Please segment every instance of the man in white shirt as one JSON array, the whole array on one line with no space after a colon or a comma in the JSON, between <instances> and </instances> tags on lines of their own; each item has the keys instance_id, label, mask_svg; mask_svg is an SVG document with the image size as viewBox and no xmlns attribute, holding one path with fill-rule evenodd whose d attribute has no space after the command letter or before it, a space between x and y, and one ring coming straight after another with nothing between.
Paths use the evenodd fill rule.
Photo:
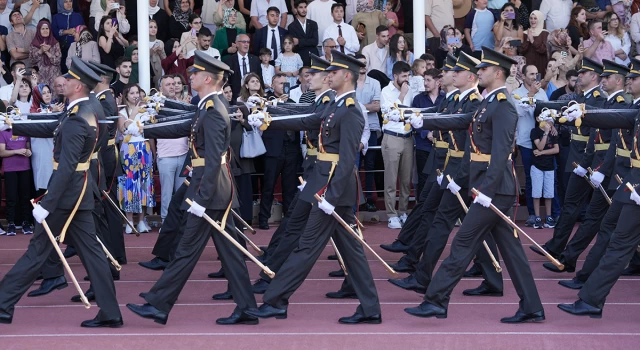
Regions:
<instances>
[{"instance_id":1,"label":"man in white shirt","mask_svg":"<svg viewBox=\"0 0 640 350\"><path fill-rule=\"evenodd\" d=\"M23 3L20 8L21 13L24 18L25 26L30 29L35 30L39 21L44 18L47 18L51 23L52 17L50 7L48 4L40 2L42 0L30 0L30 1Z\"/></svg>"},{"instance_id":2,"label":"man in white shirt","mask_svg":"<svg viewBox=\"0 0 640 350\"><path fill-rule=\"evenodd\" d=\"M372 70L377 70L381 72L386 72L387 62L389 55L388 45L389 41L389 31L387 26L378 26L376 29L376 41L364 47L361 53L366 57L367 67L366 66L367 73Z\"/></svg>"},{"instance_id":3,"label":"man in white shirt","mask_svg":"<svg viewBox=\"0 0 640 350\"><path fill-rule=\"evenodd\" d=\"M331 15L331 8L335 1L331 0L314 0L308 4L307 9L307 18L312 20L316 22L318 26L318 33L320 34L318 37L318 46L321 47L324 39L323 36L326 28L333 23L333 19Z\"/></svg>"},{"instance_id":4,"label":"man in white shirt","mask_svg":"<svg viewBox=\"0 0 640 350\"><path fill-rule=\"evenodd\" d=\"M331 12L333 19L333 23L326 28L324 32L323 39L331 38L335 39L338 45L337 51L338 50L346 54L350 54L352 55L359 51L360 46L356 31L351 25L345 23L343 19L344 17L344 5L336 3L331 6Z\"/></svg>"},{"instance_id":5,"label":"man in white shirt","mask_svg":"<svg viewBox=\"0 0 640 350\"><path fill-rule=\"evenodd\" d=\"M218 50L210 46L212 37L212 35L209 29L204 26L199 32L197 36L197 40L198 50L203 52L217 59L220 59L220 54ZM191 58L195 53L195 49L188 51L185 58Z\"/></svg>"},{"instance_id":6,"label":"man in white shirt","mask_svg":"<svg viewBox=\"0 0 640 350\"><path fill-rule=\"evenodd\" d=\"M250 15L251 17L251 23L256 29L260 29L268 24L267 13L268 8L273 7L277 7L280 11L281 19L280 23L280 27L285 28L287 21L287 8L285 0L253 0L251 3Z\"/></svg>"},{"instance_id":7,"label":"man in white shirt","mask_svg":"<svg viewBox=\"0 0 640 350\"><path fill-rule=\"evenodd\" d=\"M4 86L0 88L0 101L1 99L6 106L10 106L9 102L14 88L14 84L16 79L16 72L20 69L24 69L26 68L25 64L21 61L15 61L11 66L11 73L14 82L8 85Z\"/></svg>"},{"instance_id":8,"label":"man in white shirt","mask_svg":"<svg viewBox=\"0 0 640 350\"><path fill-rule=\"evenodd\" d=\"M13 30L13 29L11 25L9 16L13 8L13 4L8 3L8 0L0 0L0 25L6 27L9 33Z\"/></svg>"},{"instance_id":9,"label":"man in white shirt","mask_svg":"<svg viewBox=\"0 0 640 350\"><path fill-rule=\"evenodd\" d=\"M384 134L381 147L384 165L384 196L386 213L389 219L388 227L394 229L400 229L402 224L407 217L407 211L414 158L414 141L411 126L403 121L397 121L389 120L382 128ZM392 72L394 79L381 92L381 105L384 110L395 103L410 107L414 97L409 88L409 80L411 67L408 63L400 61L394 64ZM396 182L398 183L400 195L398 201L398 210L395 209L396 199Z\"/></svg>"},{"instance_id":10,"label":"man in white shirt","mask_svg":"<svg viewBox=\"0 0 640 350\"><path fill-rule=\"evenodd\" d=\"M573 0L543 0L540 6L540 10L545 16L545 23L547 31L551 32L556 29L561 29L566 28L569 22L573 5Z\"/></svg>"}]
</instances>

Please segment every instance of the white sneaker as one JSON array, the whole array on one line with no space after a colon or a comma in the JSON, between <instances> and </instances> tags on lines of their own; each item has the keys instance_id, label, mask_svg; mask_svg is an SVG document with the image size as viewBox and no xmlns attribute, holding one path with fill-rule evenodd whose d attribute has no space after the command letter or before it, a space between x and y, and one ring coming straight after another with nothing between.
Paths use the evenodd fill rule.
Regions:
<instances>
[{"instance_id":1,"label":"white sneaker","mask_svg":"<svg viewBox=\"0 0 640 350\"><path fill-rule=\"evenodd\" d=\"M388 223L388 228L393 229L401 229L402 227L402 226L398 217L390 217Z\"/></svg>"},{"instance_id":2,"label":"white sneaker","mask_svg":"<svg viewBox=\"0 0 640 350\"><path fill-rule=\"evenodd\" d=\"M403 226L406 221L408 217L408 216L405 212L403 215L399 217L400 222Z\"/></svg>"},{"instance_id":3,"label":"white sneaker","mask_svg":"<svg viewBox=\"0 0 640 350\"><path fill-rule=\"evenodd\" d=\"M140 221L137 226L137 228L138 232L142 233L145 232L149 232L148 228L147 227L144 223L143 221Z\"/></svg>"},{"instance_id":4,"label":"white sneaker","mask_svg":"<svg viewBox=\"0 0 640 350\"><path fill-rule=\"evenodd\" d=\"M146 227L147 228L147 232L151 231L152 229L148 222L146 216L143 221L143 223Z\"/></svg>"},{"instance_id":5,"label":"white sneaker","mask_svg":"<svg viewBox=\"0 0 640 350\"><path fill-rule=\"evenodd\" d=\"M127 225L125 225L125 233L128 234L132 234L133 232L131 226Z\"/></svg>"}]
</instances>

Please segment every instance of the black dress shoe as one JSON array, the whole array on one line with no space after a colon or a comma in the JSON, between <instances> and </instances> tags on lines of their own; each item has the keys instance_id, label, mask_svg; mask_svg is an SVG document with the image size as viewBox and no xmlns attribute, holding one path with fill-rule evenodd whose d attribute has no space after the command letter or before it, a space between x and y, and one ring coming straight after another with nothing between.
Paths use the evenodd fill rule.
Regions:
<instances>
[{"instance_id":1,"label":"black dress shoe","mask_svg":"<svg viewBox=\"0 0 640 350\"><path fill-rule=\"evenodd\" d=\"M335 254L331 254L333 255L330 255L326 258L329 260L337 261L338 259L337 255Z\"/></svg>"},{"instance_id":2,"label":"black dress shoe","mask_svg":"<svg viewBox=\"0 0 640 350\"><path fill-rule=\"evenodd\" d=\"M330 292L326 293L326 297L328 298L335 299L357 299L357 296L355 292L347 292L340 290L336 292Z\"/></svg>"},{"instance_id":3,"label":"black dress shoe","mask_svg":"<svg viewBox=\"0 0 640 350\"><path fill-rule=\"evenodd\" d=\"M399 253L405 253L408 251L409 247L398 240L396 240L391 244L384 244L380 245L381 248L390 252Z\"/></svg>"},{"instance_id":4,"label":"black dress shoe","mask_svg":"<svg viewBox=\"0 0 640 350\"><path fill-rule=\"evenodd\" d=\"M500 321L503 323L517 323L536 322L540 322L545 320L545 316L543 310L537 312L526 314L518 310L514 316L502 318Z\"/></svg>"},{"instance_id":5,"label":"black dress shoe","mask_svg":"<svg viewBox=\"0 0 640 350\"><path fill-rule=\"evenodd\" d=\"M579 316L588 316L592 318L602 318L602 309L593 306L588 304L581 299L580 299L572 304L558 304L558 308L568 313Z\"/></svg>"},{"instance_id":6,"label":"black dress shoe","mask_svg":"<svg viewBox=\"0 0 640 350\"><path fill-rule=\"evenodd\" d=\"M0 324L11 324L13 315L12 314L0 311Z\"/></svg>"},{"instance_id":7,"label":"black dress shoe","mask_svg":"<svg viewBox=\"0 0 640 350\"><path fill-rule=\"evenodd\" d=\"M447 310L443 308L434 305L427 302L422 302L419 306L411 308L405 308L404 311L409 314L414 316L426 318L432 317L441 318L447 318Z\"/></svg>"},{"instance_id":8,"label":"black dress shoe","mask_svg":"<svg viewBox=\"0 0 640 350\"><path fill-rule=\"evenodd\" d=\"M268 223L259 223L259 224L258 228L262 230L268 230L269 228L269 227Z\"/></svg>"},{"instance_id":9,"label":"black dress shoe","mask_svg":"<svg viewBox=\"0 0 640 350\"><path fill-rule=\"evenodd\" d=\"M150 319L154 320L154 322L165 325L167 321L168 314L159 310L153 306L147 303L143 305L132 304L130 303L126 306L131 311L141 317Z\"/></svg>"},{"instance_id":10,"label":"black dress shoe","mask_svg":"<svg viewBox=\"0 0 640 350\"><path fill-rule=\"evenodd\" d=\"M77 253L76 249L72 246L67 246L67 247L64 252L63 255L66 259L68 259L76 255L77 255Z\"/></svg>"},{"instance_id":11,"label":"black dress shoe","mask_svg":"<svg viewBox=\"0 0 640 350\"><path fill-rule=\"evenodd\" d=\"M483 284L482 283L479 287L472 289L468 289L463 291L463 295L468 296L491 296L502 297L503 295L503 291L498 291L490 289Z\"/></svg>"},{"instance_id":12,"label":"black dress shoe","mask_svg":"<svg viewBox=\"0 0 640 350\"><path fill-rule=\"evenodd\" d=\"M223 270L224 269L220 269L219 271L208 274L208 278L225 278L225 274Z\"/></svg>"},{"instance_id":13,"label":"black dress shoe","mask_svg":"<svg viewBox=\"0 0 640 350\"><path fill-rule=\"evenodd\" d=\"M579 290L580 289L584 286L584 282L574 279L570 280L562 280L557 283L564 287L575 290Z\"/></svg>"},{"instance_id":14,"label":"black dress shoe","mask_svg":"<svg viewBox=\"0 0 640 350\"><path fill-rule=\"evenodd\" d=\"M417 293L422 294L426 294L426 287L418 282L414 275L409 275L408 277L401 279L389 279L388 281L393 284L397 286L406 290L411 290Z\"/></svg>"},{"instance_id":15,"label":"black dress shoe","mask_svg":"<svg viewBox=\"0 0 640 350\"><path fill-rule=\"evenodd\" d=\"M243 312L234 312L232 315L226 318L220 318L216 320L216 324L223 325L245 324L246 325L255 325L259 323L258 318L249 315Z\"/></svg>"},{"instance_id":16,"label":"black dress shoe","mask_svg":"<svg viewBox=\"0 0 640 350\"><path fill-rule=\"evenodd\" d=\"M165 261L158 257L156 257L146 262L139 262L138 264L143 267L148 269L157 271L162 270L163 270L168 266L169 262Z\"/></svg>"},{"instance_id":17,"label":"black dress shoe","mask_svg":"<svg viewBox=\"0 0 640 350\"><path fill-rule=\"evenodd\" d=\"M85 297L86 297L88 301L95 301L95 294L92 289L90 289L85 293ZM74 295L71 299L72 302L80 302L82 301L80 297L80 295Z\"/></svg>"},{"instance_id":18,"label":"black dress shoe","mask_svg":"<svg viewBox=\"0 0 640 350\"><path fill-rule=\"evenodd\" d=\"M113 281L118 281L120 280L120 276L119 272L116 274L112 274L112 277ZM84 281L90 281L90 275L89 277L88 275L83 278Z\"/></svg>"},{"instance_id":19,"label":"black dress shoe","mask_svg":"<svg viewBox=\"0 0 640 350\"><path fill-rule=\"evenodd\" d=\"M287 309L280 309L272 306L267 303L263 303L258 309L252 308L245 310L245 313L251 316L262 318L267 318L274 317L277 319L287 319Z\"/></svg>"},{"instance_id":20,"label":"black dress shoe","mask_svg":"<svg viewBox=\"0 0 640 350\"><path fill-rule=\"evenodd\" d=\"M328 274L330 276L328 277L333 277L340 278L345 277L345 274L343 270L341 268L340 270L332 271Z\"/></svg>"},{"instance_id":21,"label":"black dress shoe","mask_svg":"<svg viewBox=\"0 0 640 350\"><path fill-rule=\"evenodd\" d=\"M114 328L118 328L123 326L123 322L122 317L117 318L112 320L98 320L98 319L97 315L95 319L83 321L81 324L81 327L95 328L100 327Z\"/></svg>"},{"instance_id":22,"label":"black dress shoe","mask_svg":"<svg viewBox=\"0 0 640 350\"><path fill-rule=\"evenodd\" d=\"M552 272L560 273L565 272L566 272L570 273L575 272L575 266L566 265L565 263L564 268L565 269L560 269L556 266L550 262L547 262L543 264L544 268ZM565 262L560 261L563 263Z\"/></svg>"},{"instance_id":23,"label":"black dress shoe","mask_svg":"<svg viewBox=\"0 0 640 350\"><path fill-rule=\"evenodd\" d=\"M395 271L400 272L412 273L415 272L415 267L411 265L409 265L406 261L406 259L401 259L396 263L391 265L391 266Z\"/></svg>"},{"instance_id":24,"label":"black dress shoe","mask_svg":"<svg viewBox=\"0 0 640 350\"><path fill-rule=\"evenodd\" d=\"M35 297L44 295L48 294L57 289L62 289L67 288L68 284L64 276L48 279L44 279L41 284L39 288L28 293L28 297Z\"/></svg>"},{"instance_id":25,"label":"black dress shoe","mask_svg":"<svg viewBox=\"0 0 640 350\"><path fill-rule=\"evenodd\" d=\"M624 269L621 275L624 276L640 276L640 267L634 266L628 266L628 267Z\"/></svg>"},{"instance_id":26,"label":"black dress shoe","mask_svg":"<svg viewBox=\"0 0 640 350\"><path fill-rule=\"evenodd\" d=\"M229 290L226 291L222 293L214 294L212 297L213 300L229 300L233 299L233 296Z\"/></svg>"},{"instance_id":27,"label":"black dress shoe","mask_svg":"<svg viewBox=\"0 0 640 350\"><path fill-rule=\"evenodd\" d=\"M339 323L344 324L359 324L363 323L370 324L380 324L382 320L380 314L370 316L366 316L357 312L353 315L348 317L343 317L339 319Z\"/></svg>"},{"instance_id":28,"label":"black dress shoe","mask_svg":"<svg viewBox=\"0 0 640 350\"><path fill-rule=\"evenodd\" d=\"M146 298L146 297L148 293L146 292L143 292L139 293L139 296L142 298Z\"/></svg>"},{"instance_id":29,"label":"black dress shoe","mask_svg":"<svg viewBox=\"0 0 640 350\"><path fill-rule=\"evenodd\" d=\"M550 250L544 245L540 246L546 251L553 257L557 259L561 256L559 255L561 254L555 253ZM530 248L532 251L541 256L545 256L545 254L536 247L538 246L532 245L531 244Z\"/></svg>"},{"instance_id":30,"label":"black dress shoe","mask_svg":"<svg viewBox=\"0 0 640 350\"><path fill-rule=\"evenodd\" d=\"M474 263L471 268L464 273L463 277L467 278L476 277L481 277L482 275L482 271L479 264L476 264Z\"/></svg>"},{"instance_id":31,"label":"black dress shoe","mask_svg":"<svg viewBox=\"0 0 640 350\"><path fill-rule=\"evenodd\" d=\"M269 286L269 282L267 280L260 278L252 285L252 289L254 294L264 294Z\"/></svg>"}]
</instances>

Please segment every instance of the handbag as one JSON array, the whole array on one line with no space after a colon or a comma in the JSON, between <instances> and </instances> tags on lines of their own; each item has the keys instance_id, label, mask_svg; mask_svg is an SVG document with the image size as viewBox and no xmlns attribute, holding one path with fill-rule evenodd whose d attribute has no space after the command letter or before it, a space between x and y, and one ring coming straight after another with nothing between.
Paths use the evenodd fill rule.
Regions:
<instances>
[{"instance_id":1,"label":"handbag","mask_svg":"<svg viewBox=\"0 0 640 350\"><path fill-rule=\"evenodd\" d=\"M266 153L266 149L260 134L256 130L249 131L243 130L243 138L242 143L240 149L240 158L253 158L257 157Z\"/></svg>"}]
</instances>

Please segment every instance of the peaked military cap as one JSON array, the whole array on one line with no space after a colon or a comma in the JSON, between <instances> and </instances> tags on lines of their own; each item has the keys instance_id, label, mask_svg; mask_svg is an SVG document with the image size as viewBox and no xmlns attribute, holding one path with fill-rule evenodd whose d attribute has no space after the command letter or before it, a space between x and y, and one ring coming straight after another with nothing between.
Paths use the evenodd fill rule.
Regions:
<instances>
[{"instance_id":1,"label":"peaked military cap","mask_svg":"<svg viewBox=\"0 0 640 350\"><path fill-rule=\"evenodd\" d=\"M482 46L482 58L480 64L477 65L476 68L481 68L493 66L500 66L506 68L508 71L512 65L518 62L511 58L488 47Z\"/></svg>"},{"instance_id":2,"label":"peaked military cap","mask_svg":"<svg viewBox=\"0 0 640 350\"><path fill-rule=\"evenodd\" d=\"M75 79L80 81L88 86L89 88L93 89L101 80L100 76L93 71L89 66L78 57L74 56L70 67L68 71L64 76L65 78L70 79Z\"/></svg>"},{"instance_id":3,"label":"peaked military cap","mask_svg":"<svg viewBox=\"0 0 640 350\"><path fill-rule=\"evenodd\" d=\"M469 55L464 52L461 52L460 56L459 56L455 65L452 70L455 71L469 71L472 73L477 74L479 68L476 68L481 62L475 58Z\"/></svg>"},{"instance_id":4,"label":"peaked military cap","mask_svg":"<svg viewBox=\"0 0 640 350\"><path fill-rule=\"evenodd\" d=\"M640 75L640 60L639 60L635 58L631 58L631 62L629 66L629 70L630 70L627 76L627 78L632 78L639 77Z\"/></svg>"},{"instance_id":5,"label":"peaked military cap","mask_svg":"<svg viewBox=\"0 0 640 350\"><path fill-rule=\"evenodd\" d=\"M314 54L311 54L311 65L309 70L308 71L309 73L313 73L324 72L331 64L332 63Z\"/></svg>"},{"instance_id":6,"label":"peaked military cap","mask_svg":"<svg viewBox=\"0 0 640 350\"><path fill-rule=\"evenodd\" d=\"M629 68L627 66L616 63L616 62L605 59L603 59L603 71L600 75L601 77L605 77L614 74L620 74L626 77L626 76L629 72Z\"/></svg>"},{"instance_id":7,"label":"peaked military cap","mask_svg":"<svg viewBox=\"0 0 640 350\"><path fill-rule=\"evenodd\" d=\"M592 71L598 74L599 75L603 73L603 66L595 61L585 57L584 56L581 63L581 67L578 71L578 73L584 73L582 72Z\"/></svg>"},{"instance_id":8,"label":"peaked military cap","mask_svg":"<svg viewBox=\"0 0 640 350\"><path fill-rule=\"evenodd\" d=\"M457 57L451 54L447 54L444 64L442 68L443 71L451 71L454 67L455 66L457 61Z\"/></svg>"},{"instance_id":9,"label":"peaked military cap","mask_svg":"<svg viewBox=\"0 0 640 350\"><path fill-rule=\"evenodd\" d=\"M337 50L332 50L331 53L333 60L330 65L330 66L326 68L326 71L333 71L342 69L346 69L354 72L359 73L361 67L366 67L366 65L352 56L350 56Z\"/></svg>"},{"instance_id":10,"label":"peaked military cap","mask_svg":"<svg viewBox=\"0 0 640 350\"><path fill-rule=\"evenodd\" d=\"M93 61L84 62L98 74L102 75L111 74L115 75L117 73L116 70L106 65Z\"/></svg>"},{"instance_id":11,"label":"peaked military cap","mask_svg":"<svg viewBox=\"0 0 640 350\"><path fill-rule=\"evenodd\" d=\"M192 67L188 72L193 72L204 71L215 74L223 72L227 72L233 75L233 72L228 65L217 59L203 52L196 50L195 55L194 63Z\"/></svg>"}]
</instances>

